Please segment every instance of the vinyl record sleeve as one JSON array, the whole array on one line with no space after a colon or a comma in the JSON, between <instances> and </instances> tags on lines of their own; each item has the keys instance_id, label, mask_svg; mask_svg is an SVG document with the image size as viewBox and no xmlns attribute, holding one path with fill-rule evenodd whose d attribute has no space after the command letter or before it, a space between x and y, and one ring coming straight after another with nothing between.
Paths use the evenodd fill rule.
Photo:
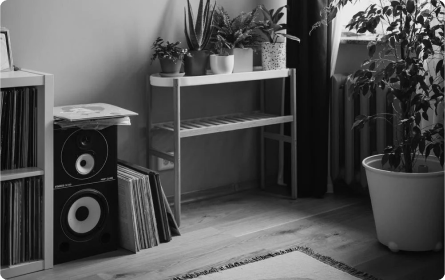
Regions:
<instances>
[{"instance_id":1,"label":"vinyl record sleeve","mask_svg":"<svg viewBox=\"0 0 445 280\"><path fill-rule=\"evenodd\" d=\"M162 191L160 192L162 199L160 202L165 210L167 218L164 221L168 220L168 225L166 224L170 231L173 236L181 236L180 232L174 216L166 197L164 192L163 192L159 177L159 173L157 172L140 166L118 159L118 164L126 166L137 171L149 175L151 179L153 176L156 178L155 182L151 183L152 188L155 188L152 186L157 185ZM157 209L156 205L154 209Z\"/></svg>"},{"instance_id":2,"label":"vinyl record sleeve","mask_svg":"<svg viewBox=\"0 0 445 280\"><path fill-rule=\"evenodd\" d=\"M141 194L141 203L143 207L144 212L142 213L144 217L143 220L143 224L144 228L147 232L148 244L148 248L159 245L159 236L157 226L157 222L155 214L155 209L152 197L152 189L149 182L149 176L124 166L119 166L119 169L125 173L126 175L131 176L134 180L138 182L137 185Z\"/></svg>"},{"instance_id":3,"label":"vinyl record sleeve","mask_svg":"<svg viewBox=\"0 0 445 280\"><path fill-rule=\"evenodd\" d=\"M118 211L119 237L120 245L124 248L130 251L135 253L140 250L138 233L137 233L135 216L134 211L133 193L133 189L131 180L127 180L118 175Z\"/></svg>"},{"instance_id":4,"label":"vinyl record sleeve","mask_svg":"<svg viewBox=\"0 0 445 280\"><path fill-rule=\"evenodd\" d=\"M139 115L137 113L115 106L110 104L102 103L91 103L93 104L88 104L70 105L54 107L53 111L54 113L54 117L71 121L94 119L114 118L119 117Z\"/></svg>"}]
</instances>

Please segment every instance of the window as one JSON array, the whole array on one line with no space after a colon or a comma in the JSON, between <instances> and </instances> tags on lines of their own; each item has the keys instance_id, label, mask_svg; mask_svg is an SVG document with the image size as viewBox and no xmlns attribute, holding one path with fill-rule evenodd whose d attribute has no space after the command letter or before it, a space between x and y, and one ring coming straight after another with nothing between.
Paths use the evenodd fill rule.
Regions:
<instances>
[{"instance_id":1,"label":"window","mask_svg":"<svg viewBox=\"0 0 445 280\"><path fill-rule=\"evenodd\" d=\"M350 30L346 26L355 14L360 11L365 11L367 7L372 4L376 4L376 5L382 7L382 3L385 7L388 4L386 0L359 0L354 4L348 3L343 9L341 18L342 20L341 24L342 26L343 36L349 37L350 36L367 36L372 35L368 32L364 34L357 34L354 29ZM382 21L376 31L379 34L384 34L387 27L387 23Z\"/></svg>"}]
</instances>

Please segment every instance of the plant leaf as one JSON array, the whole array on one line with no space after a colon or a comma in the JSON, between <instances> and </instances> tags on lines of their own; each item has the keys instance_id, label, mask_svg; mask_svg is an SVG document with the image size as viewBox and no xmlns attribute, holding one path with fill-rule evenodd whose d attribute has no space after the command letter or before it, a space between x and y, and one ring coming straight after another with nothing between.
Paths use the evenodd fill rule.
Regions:
<instances>
[{"instance_id":1,"label":"plant leaf","mask_svg":"<svg viewBox=\"0 0 445 280\"><path fill-rule=\"evenodd\" d=\"M369 42L367 46L368 50L368 54L369 58L372 58L374 56L376 49L376 42L372 41L370 42Z\"/></svg>"},{"instance_id":2,"label":"plant leaf","mask_svg":"<svg viewBox=\"0 0 445 280\"><path fill-rule=\"evenodd\" d=\"M195 31L197 38L198 44L202 46L203 36L204 23L206 19L204 17L204 9L203 0L200 0L198 10L196 22L195 27ZM206 0L209 1L211 0Z\"/></svg>"},{"instance_id":3,"label":"plant leaf","mask_svg":"<svg viewBox=\"0 0 445 280\"><path fill-rule=\"evenodd\" d=\"M186 14L186 10L184 7L184 31L186 38L187 43L189 50L194 50L195 48L195 47L192 42L189 36L187 29L187 23Z\"/></svg>"},{"instance_id":4,"label":"plant leaf","mask_svg":"<svg viewBox=\"0 0 445 280\"><path fill-rule=\"evenodd\" d=\"M441 71L443 71L443 59L439 61L436 66L436 75Z\"/></svg>"},{"instance_id":5,"label":"plant leaf","mask_svg":"<svg viewBox=\"0 0 445 280\"><path fill-rule=\"evenodd\" d=\"M292 35L280 33L277 33L277 35L285 37L285 38L299 42L300 42L300 39L297 37Z\"/></svg>"},{"instance_id":6,"label":"plant leaf","mask_svg":"<svg viewBox=\"0 0 445 280\"><path fill-rule=\"evenodd\" d=\"M189 18L188 20L189 32L189 36L190 40L192 43L192 48L189 49L193 50L199 50L199 46L196 33L194 27L194 18L191 4L190 4L189 0L187 0L188 6L188 14Z\"/></svg>"},{"instance_id":7,"label":"plant leaf","mask_svg":"<svg viewBox=\"0 0 445 280\"><path fill-rule=\"evenodd\" d=\"M215 10L216 6L216 2L215 2L211 12L208 16L207 23L204 30L204 40L201 48L205 50L207 46L210 41L214 28L213 23Z\"/></svg>"}]
</instances>

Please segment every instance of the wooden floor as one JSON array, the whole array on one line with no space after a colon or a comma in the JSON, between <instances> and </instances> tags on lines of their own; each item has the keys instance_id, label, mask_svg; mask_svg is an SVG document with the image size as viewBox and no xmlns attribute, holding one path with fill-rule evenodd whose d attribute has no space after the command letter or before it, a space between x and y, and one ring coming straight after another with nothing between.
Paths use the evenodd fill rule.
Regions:
<instances>
[{"instance_id":1,"label":"wooden floor","mask_svg":"<svg viewBox=\"0 0 445 280\"><path fill-rule=\"evenodd\" d=\"M182 236L176 237L170 242L135 254L122 250L55 266L53 269L14 278L18 280L33 279L78 279L87 280L134 279L143 280L168 279L179 274L225 264L297 245L310 247L317 253L328 256L383 279L418 280L441 279L443 275L444 260L443 253L392 253L377 241L370 202L364 198L328 195L323 199L306 198L292 200L254 190L183 205Z\"/></svg>"}]
</instances>

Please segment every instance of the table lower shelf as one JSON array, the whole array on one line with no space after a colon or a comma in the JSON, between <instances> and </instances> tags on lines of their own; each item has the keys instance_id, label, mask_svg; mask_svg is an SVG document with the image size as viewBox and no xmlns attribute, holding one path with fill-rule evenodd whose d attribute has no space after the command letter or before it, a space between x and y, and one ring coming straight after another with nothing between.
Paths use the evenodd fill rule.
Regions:
<instances>
[{"instance_id":1,"label":"table lower shelf","mask_svg":"<svg viewBox=\"0 0 445 280\"><path fill-rule=\"evenodd\" d=\"M277 124L292 122L294 117L292 115L286 116L279 116L255 112L250 114L236 114L212 117L195 119L185 120L181 121L179 134L181 138L230 131L258 127ZM169 122L167 123L162 123L156 124L152 127L174 132L174 122Z\"/></svg>"}]
</instances>

